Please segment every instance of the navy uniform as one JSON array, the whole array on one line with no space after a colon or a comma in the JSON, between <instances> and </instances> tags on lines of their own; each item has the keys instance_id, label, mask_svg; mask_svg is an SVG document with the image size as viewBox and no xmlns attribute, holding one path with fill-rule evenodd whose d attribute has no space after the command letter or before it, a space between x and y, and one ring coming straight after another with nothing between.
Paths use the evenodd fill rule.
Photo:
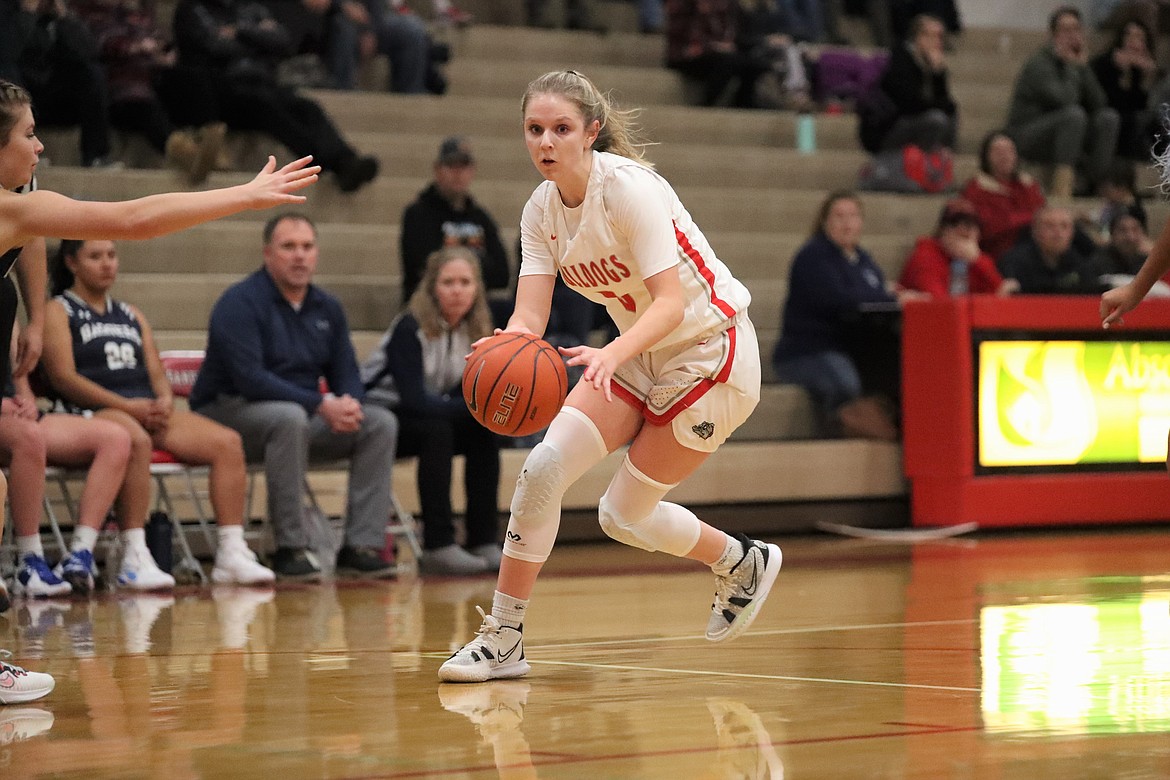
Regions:
<instances>
[{"instance_id":1,"label":"navy uniform","mask_svg":"<svg viewBox=\"0 0 1170 780\"><path fill-rule=\"evenodd\" d=\"M9 275L24 247L15 247L0 255L0 377L4 378L5 386L10 372L10 345L17 311L18 301L15 286ZM16 194L22 194L36 190L35 176L29 183L16 190Z\"/></svg>"},{"instance_id":2,"label":"navy uniform","mask_svg":"<svg viewBox=\"0 0 1170 780\"><path fill-rule=\"evenodd\" d=\"M72 292L67 291L54 299L61 303L68 317L75 365L78 374L115 393L128 398L155 398L144 356L142 327L133 309L127 304L107 296L104 313L97 311ZM82 409L64 402L63 407L75 412Z\"/></svg>"}]
</instances>

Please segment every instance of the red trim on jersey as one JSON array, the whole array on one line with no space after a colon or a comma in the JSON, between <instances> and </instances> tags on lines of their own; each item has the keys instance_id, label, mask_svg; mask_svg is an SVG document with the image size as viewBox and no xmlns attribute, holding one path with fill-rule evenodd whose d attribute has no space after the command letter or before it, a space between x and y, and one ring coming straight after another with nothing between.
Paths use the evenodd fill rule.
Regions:
<instances>
[{"instance_id":1,"label":"red trim on jersey","mask_svg":"<svg viewBox=\"0 0 1170 780\"><path fill-rule=\"evenodd\" d=\"M611 383L611 391L621 399L638 410L649 423L660 426L671 422L677 415L697 402L715 385L726 382L731 372L737 341L736 328L733 326L726 331L729 337L729 346L728 357L718 375L713 379L708 378L700 381L684 396L669 407L664 414L656 414L648 410L644 401L614 377Z\"/></svg>"},{"instance_id":2,"label":"red trim on jersey","mask_svg":"<svg viewBox=\"0 0 1170 780\"><path fill-rule=\"evenodd\" d=\"M681 249L691 260L695 264L700 275L707 283L711 302L723 312L729 318L735 316L737 312L730 304L718 297L715 290L715 278L713 272L706 264L701 255L693 246L687 237L678 227L676 222L672 221L677 241Z\"/></svg>"}]
</instances>

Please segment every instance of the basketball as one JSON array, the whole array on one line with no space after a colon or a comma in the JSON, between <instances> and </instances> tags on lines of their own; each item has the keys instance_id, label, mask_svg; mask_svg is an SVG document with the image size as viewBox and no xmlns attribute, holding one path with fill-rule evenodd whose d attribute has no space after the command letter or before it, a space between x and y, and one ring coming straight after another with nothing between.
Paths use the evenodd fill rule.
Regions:
<instances>
[{"instance_id":1,"label":"basketball","mask_svg":"<svg viewBox=\"0 0 1170 780\"><path fill-rule=\"evenodd\" d=\"M462 390L465 401L474 418L492 432L519 438L540 431L549 425L563 404L568 390L568 378L562 357L551 345L533 334L502 333L489 338L476 348L466 362L462 378Z\"/></svg>"}]
</instances>

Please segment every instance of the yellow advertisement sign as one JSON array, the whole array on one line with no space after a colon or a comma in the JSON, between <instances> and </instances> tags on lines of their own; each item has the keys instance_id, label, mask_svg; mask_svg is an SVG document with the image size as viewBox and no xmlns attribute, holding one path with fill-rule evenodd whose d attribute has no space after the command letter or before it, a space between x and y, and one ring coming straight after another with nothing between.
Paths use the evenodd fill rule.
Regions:
<instances>
[{"instance_id":1,"label":"yellow advertisement sign","mask_svg":"<svg viewBox=\"0 0 1170 780\"><path fill-rule=\"evenodd\" d=\"M1170 342L1040 341L988 341L979 343L979 374L977 378L978 460L982 467L1148 463L1165 462L1170 421Z\"/></svg>"}]
</instances>

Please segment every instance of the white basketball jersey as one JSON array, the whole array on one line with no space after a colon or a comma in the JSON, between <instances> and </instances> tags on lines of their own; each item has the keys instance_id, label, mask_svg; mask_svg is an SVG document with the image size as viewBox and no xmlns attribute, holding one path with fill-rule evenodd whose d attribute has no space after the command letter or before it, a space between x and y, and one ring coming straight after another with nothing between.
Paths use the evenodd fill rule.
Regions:
<instances>
[{"instance_id":1,"label":"white basketball jersey","mask_svg":"<svg viewBox=\"0 0 1170 780\"><path fill-rule=\"evenodd\" d=\"M579 208L566 209L555 184L547 180L537 187L526 205L521 220L522 259L519 275L560 273L567 285L590 300L603 304L622 334L628 330L649 306L652 300L643 279L677 266L687 302L682 323L651 350L695 340L726 328L728 321L746 311L751 295L720 261L668 182L649 168L626 157L595 151L585 199Z\"/></svg>"}]
</instances>

